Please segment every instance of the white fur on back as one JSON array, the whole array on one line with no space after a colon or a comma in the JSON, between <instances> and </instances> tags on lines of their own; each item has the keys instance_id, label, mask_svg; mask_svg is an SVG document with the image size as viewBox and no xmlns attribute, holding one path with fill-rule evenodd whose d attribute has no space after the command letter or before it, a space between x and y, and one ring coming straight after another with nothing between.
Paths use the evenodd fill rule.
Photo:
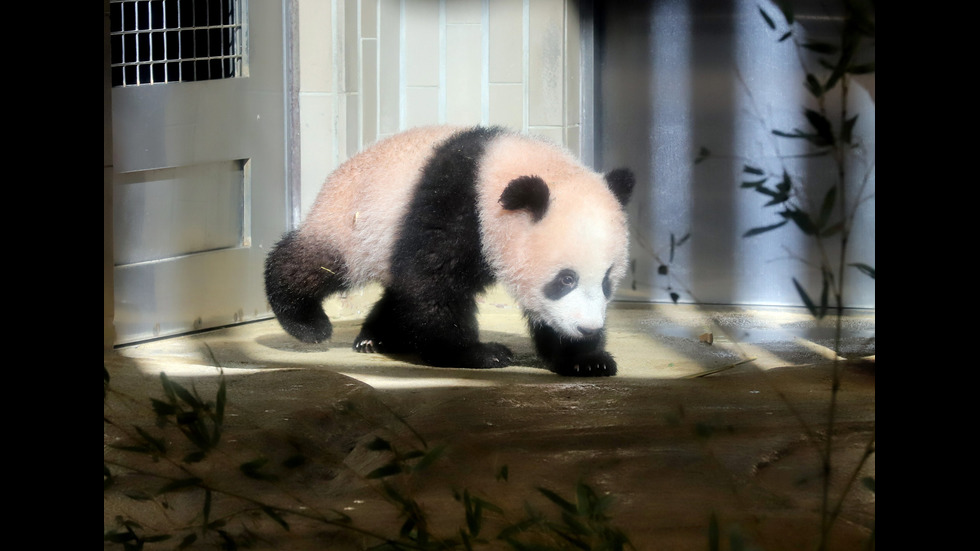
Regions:
<instances>
[{"instance_id":1,"label":"white fur on back","mask_svg":"<svg viewBox=\"0 0 980 551\"><path fill-rule=\"evenodd\" d=\"M386 284L390 281L389 261L396 242L398 225L405 215L420 179L422 168L432 155L434 148L460 129L455 127L440 126L413 129L376 143L338 167L327 179L300 230L304 238L319 241L333 248L348 262L350 284L357 286L374 280Z\"/></svg>"}]
</instances>

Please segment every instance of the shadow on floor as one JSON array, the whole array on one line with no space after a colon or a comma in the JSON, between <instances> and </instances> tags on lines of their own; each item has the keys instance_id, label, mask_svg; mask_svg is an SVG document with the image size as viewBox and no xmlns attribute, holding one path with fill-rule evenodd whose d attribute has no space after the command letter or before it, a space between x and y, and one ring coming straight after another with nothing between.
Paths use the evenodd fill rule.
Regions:
<instances>
[{"instance_id":1,"label":"shadow on floor","mask_svg":"<svg viewBox=\"0 0 980 551\"><path fill-rule=\"evenodd\" d=\"M194 548L210 548L221 532L200 533L206 493L198 487L147 499L171 480L195 479L212 489L207 519L223 521L224 536L257 549L364 549L381 542L362 531L397 537L406 520L392 495L409 496L424 507L431 532L457 538L469 526L461 495L477 496L500 507L503 515L486 507L481 535L491 538L526 515L529 507L563 525L560 507L539 488L547 488L575 502L576 490L586 486L610 500L609 521L628 535L636 549L706 549L711 519L717 518L723 538L735 532L761 550L812 549L818 537L823 496L820 455L828 434L832 434L831 504L841 503L831 549L861 549L874 531L875 493L858 483L840 500L841 490L849 481L875 477L874 312L856 312L846 318L841 348L852 361L837 364L842 376L832 426L828 419L834 364L827 361L833 347L833 329L817 325L802 311L779 309L715 309L647 305L618 307L609 314L609 349L621 364L619 377L581 380L556 377L538 365L519 315L507 308L480 313L485 338L510 345L522 365L489 371L429 368L378 355L356 354L350 348L359 324L341 321L329 346L304 345L289 338L272 320L121 348L104 355L110 389L105 405L104 460L113 476L104 498L104 529L124 533L119 519L136 520L139 534L198 535ZM180 460L194 449L174 430L157 429L150 399L164 399L160 374L214 403L222 377L226 385L227 403L219 445L202 462L188 463ZM391 451L371 449L379 437L399 450L443 450L428 469L382 478L367 475L392 463ZM166 454L135 453L117 447L141 440L136 425L165 442Z\"/></svg>"}]
</instances>

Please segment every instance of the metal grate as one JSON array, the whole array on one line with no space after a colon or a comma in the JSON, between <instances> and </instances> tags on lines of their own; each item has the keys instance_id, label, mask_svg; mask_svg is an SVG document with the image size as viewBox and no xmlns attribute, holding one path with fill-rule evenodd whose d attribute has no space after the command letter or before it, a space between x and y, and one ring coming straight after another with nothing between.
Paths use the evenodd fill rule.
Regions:
<instances>
[{"instance_id":1,"label":"metal grate","mask_svg":"<svg viewBox=\"0 0 980 551\"><path fill-rule=\"evenodd\" d=\"M208 80L247 76L247 49L244 12L248 0L110 0L111 65L113 86L128 86L170 82L182 82Z\"/></svg>"}]
</instances>

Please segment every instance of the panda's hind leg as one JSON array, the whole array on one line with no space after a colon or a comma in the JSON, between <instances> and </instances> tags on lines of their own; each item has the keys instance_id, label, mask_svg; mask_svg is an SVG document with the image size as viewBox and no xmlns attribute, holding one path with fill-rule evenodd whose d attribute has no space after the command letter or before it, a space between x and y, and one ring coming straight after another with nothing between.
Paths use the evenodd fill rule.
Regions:
<instances>
[{"instance_id":1,"label":"panda's hind leg","mask_svg":"<svg viewBox=\"0 0 980 551\"><path fill-rule=\"evenodd\" d=\"M328 340L332 334L332 324L322 308L322 301L328 296L348 287L346 266L341 257L328 246L305 239L294 229L285 235L281 241L273 248L266 260L265 279L267 299L280 324L288 333L302 342L316 343Z\"/></svg>"},{"instance_id":2,"label":"panda's hind leg","mask_svg":"<svg viewBox=\"0 0 980 551\"><path fill-rule=\"evenodd\" d=\"M512 363L513 355L509 348L499 343L483 343L479 341L478 325L476 319L477 302L470 296L458 296L452 299L445 295L426 297L426 293L410 292L389 287L366 319L361 331L354 343L354 350L361 352L376 352L388 354L417 354L422 362L437 367L454 367L479 369L505 367Z\"/></svg>"}]
</instances>

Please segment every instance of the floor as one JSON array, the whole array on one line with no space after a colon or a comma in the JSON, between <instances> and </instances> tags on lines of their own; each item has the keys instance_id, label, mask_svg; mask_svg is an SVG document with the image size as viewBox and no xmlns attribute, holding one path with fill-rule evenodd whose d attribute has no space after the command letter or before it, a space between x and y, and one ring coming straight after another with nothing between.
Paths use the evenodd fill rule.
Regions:
<instances>
[{"instance_id":1,"label":"floor","mask_svg":"<svg viewBox=\"0 0 980 551\"><path fill-rule=\"evenodd\" d=\"M827 503L838 513L828 533L833 549L873 549L875 514L873 480L875 473L875 312L850 312L842 321L840 391L832 395L834 325L815 321L803 310L780 308L701 308L692 306L616 304L608 317L609 349L621 365L618 377L602 379L563 379L538 366L521 318L514 307L488 300L480 309L484 340L502 341L513 349L521 366L485 371L428 368L404 359L354 353L350 348L359 328L356 321L338 322L330 345L305 345L292 340L271 320L121 348L105 354L109 390L105 402L105 461L113 475L104 496L105 534L127 533L121 520L139 522L132 534L199 538L190 548L211 548L223 539L253 549L364 549L383 542L374 535L397 539L411 504L421 504L431 533L458 540L477 531L487 541L476 549L512 549L493 539L535 511L553 522L536 526L550 546L569 543L554 531L574 525L575 507L563 514L558 494L569 501L586 503L591 490L609 507L604 517L627 536L635 549L706 550L717 532L723 550L742 540L761 550L814 549L819 539L824 491L821 462L827 433L833 434ZM171 460L190 448L183 437L156 427L149 399L165 397L159 374L213 402L222 374L227 387L227 406L219 446L202 462ZM212 489L207 517L221 528L203 534L204 491L149 496L167 481L192 478ZM140 439L136 426L168 446L163 456L120 449ZM410 449L422 452L429 466L384 477L396 456L415 464ZM516 537L537 542L530 528ZM158 548L174 548L173 538Z\"/></svg>"}]
</instances>

